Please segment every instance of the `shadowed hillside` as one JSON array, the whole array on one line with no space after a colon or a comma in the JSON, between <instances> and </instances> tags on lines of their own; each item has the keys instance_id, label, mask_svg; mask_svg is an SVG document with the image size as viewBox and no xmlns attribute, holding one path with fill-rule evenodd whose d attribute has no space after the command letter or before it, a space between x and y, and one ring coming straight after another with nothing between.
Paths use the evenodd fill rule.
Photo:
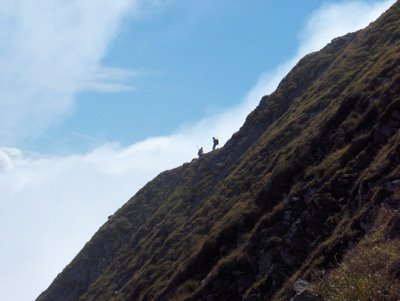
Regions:
<instances>
[{"instance_id":1,"label":"shadowed hillside","mask_svg":"<svg viewBox=\"0 0 400 301\"><path fill-rule=\"evenodd\" d=\"M248 116L244 125L223 147L179 167L162 173L146 185L105 223L76 257L36 300L287 300L296 294L292 284L299 278L315 283L319 290L314 290L329 299L328 289L317 281L329 274L338 273L343 258L348 261L366 244L372 248L380 244L398 245L400 222L399 206L400 168L400 2L394 6L366 29L335 39L319 52L312 53L303 58L283 80L273 94L263 97L258 107ZM387 300L395 300L400 276L400 259L391 263L395 269L380 277L388 277L394 288L385 292Z\"/></svg>"}]
</instances>

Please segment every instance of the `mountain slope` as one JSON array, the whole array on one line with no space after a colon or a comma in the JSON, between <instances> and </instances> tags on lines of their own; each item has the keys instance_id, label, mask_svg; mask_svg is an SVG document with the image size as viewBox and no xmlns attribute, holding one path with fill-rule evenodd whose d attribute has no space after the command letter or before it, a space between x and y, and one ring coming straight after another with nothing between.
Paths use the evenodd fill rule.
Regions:
<instances>
[{"instance_id":1,"label":"mountain slope","mask_svg":"<svg viewBox=\"0 0 400 301\"><path fill-rule=\"evenodd\" d=\"M105 223L76 257L37 300L149 300L185 299L232 300L286 299L294 294L292 283L298 277L310 279L321 270L333 268L346 251L371 229L377 212L383 205L393 211L398 208L398 194L400 135L398 131L400 124L400 4L398 2L375 22L365 29L334 40L319 52L312 53L303 58L282 81L274 93L263 98L257 108L249 115L241 129L221 148L182 166L162 173L144 187Z\"/></svg>"}]
</instances>

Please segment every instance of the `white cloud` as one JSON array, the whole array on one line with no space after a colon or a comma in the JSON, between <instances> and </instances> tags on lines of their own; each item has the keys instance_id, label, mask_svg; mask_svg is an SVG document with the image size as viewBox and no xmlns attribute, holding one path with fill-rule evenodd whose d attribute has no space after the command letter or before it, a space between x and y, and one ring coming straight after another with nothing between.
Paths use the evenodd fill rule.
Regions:
<instances>
[{"instance_id":1,"label":"white cloud","mask_svg":"<svg viewBox=\"0 0 400 301\"><path fill-rule=\"evenodd\" d=\"M11 153L10 154L10 149L5 147L1 147L0 150L0 170L2 170L6 172L10 172L15 169L14 168L13 160L10 158L12 157L14 152L20 154L20 151L18 150L11 149Z\"/></svg>"},{"instance_id":2,"label":"white cloud","mask_svg":"<svg viewBox=\"0 0 400 301\"><path fill-rule=\"evenodd\" d=\"M211 116L194 125L180 128L174 135L149 139L122 149L118 144L107 144L86 155L59 157L38 155L4 147L0 148L0 241L0 300L32 300L40 293L73 257L102 223L136 191L160 172L190 161L196 154L196 145L205 147L208 152L212 145L211 137L218 136L222 145L242 125L249 112L254 109L261 97L272 92L280 80L306 52L318 50L336 36L358 29L374 19L395 1L387 1L382 3L366 5L362 2L344 2L339 5L325 6L314 14L302 33L298 54L275 71L262 75L258 82L245 98L240 106L217 116ZM46 102L47 97L56 97L88 83L75 76L73 69L65 68L69 64L81 64L85 66L78 75L89 74L93 80L107 80L113 72L117 78L120 71L99 69L96 65L115 31L115 27L128 5L126 1L96 1L94 6L99 5L87 18L95 18L97 22L87 24L84 17L93 1L74 1L59 7L50 1L43 2L55 11L63 9L60 19L53 21L59 26L52 29L45 28L45 20L37 20L29 14L34 14L38 8L30 1L11 1L6 10L2 11L1 23L16 27L14 33L27 34L31 30L44 30L43 37L49 48L47 53L34 52L45 65L51 65L44 57L49 56L54 64L50 74L39 72L35 62L31 64L32 54L18 53L14 55L22 60L13 59L0 73L0 82L12 83L16 89L15 78L28 84L30 91L23 95L24 99L18 104L10 104L6 94L1 95L1 109L11 111L13 117L26 118L33 111L32 94L44 99L34 116L39 116L45 111L53 111L57 117L67 109L71 101L69 96L54 105ZM73 52L80 52L68 43L54 42L53 31L60 35L60 41L77 34L79 40L68 40L72 43L81 43L86 52L75 59L63 51L64 47ZM81 25L69 25L77 28L68 33L58 29L70 18L75 18ZM7 34L4 30L0 29L0 40L12 43L26 43L21 39ZM21 20L15 20L14 11L23 6L25 15ZM92 30L105 31L90 41L84 41ZM10 120L0 121L1 128L16 126ZM28 29L28 21L39 21L38 29ZM57 79L66 80L71 84L60 88ZM104 5L116 4L107 7L111 15L104 16ZM9 97L16 96L11 88L5 90ZM0 50L0 62L5 64L5 54ZM358 12L354 23L349 21L354 11ZM58 62L61 53L66 55L66 62ZM24 69L15 65L24 61L28 66ZM104 24L97 24L100 15L105 18ZM67 72L65 79L60 73L58 67ZM0 120L8 116L0 110ZM102 50L92 49L91 42ZM80 35L79 26L85 34ZM29 109L20 108L27 105Z\"/></svg>"},{"instance_id":3,"label":"white cloud","mask_svg":"<svg viewBox=\"0 0 400 301\"><path fill-rule=\"evenodd\" d=\"M0 73L0 141L4 144L9 144L33 134L37 134L51 126L60 122L69 114L75 93L87 89L105 92L125 91L132 88L120 83L132 73L122 70L100 68L99 63L112 39L116 34L122 18L129 13L133 14L137 5L135 1L125 0L82 0L60 1L44 0L39 2L35 1L17 0L13 1L3 0L0 6Z\"/></svg>"},{"instance_id":4,"label":"white cloud","mask_svg":"<svg viewBox=\"0 0 400 301\"><path fill-rule=\"evenodd\" d=\"M299 49L299 54L302 56L313 51L319 50L327 44L334 37L341 36L368 26L370 22L374 21L395 2L395 0L377 1L366 1L356 0L354 1L344 1L338 4L325 4L319 9L315 11L305 27L300 34L299 38L303 41Z\"/></svg>"},{"instance_id":5,"label":"white cloud","mask_svg":"<svg viewBox=\"0 0 400 301\"><path fill-rule=\"evenodd\" d=\"M118 69L114 68L98 67L93 73L89 75L91 77L81 80L80 85L80 90L85 90L99 92L115 92L130 91L135 89L131 86L127 85L123 83L128 78L140 75L144 75L146 73L130 70Z\"/></svg>"}]
</instances>

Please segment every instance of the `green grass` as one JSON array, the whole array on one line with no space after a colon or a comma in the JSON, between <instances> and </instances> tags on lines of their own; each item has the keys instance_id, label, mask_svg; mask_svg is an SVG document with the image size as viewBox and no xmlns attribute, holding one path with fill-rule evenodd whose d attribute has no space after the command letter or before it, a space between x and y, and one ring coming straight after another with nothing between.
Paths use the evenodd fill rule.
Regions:
<instances>
[{"instance_id":1,"label":"green grass","mask_svg":"<svg viewBox=\"0 0 400 301\"><path fill-rule=\"evenodd\" d=\"M380 223L379 228L367 235L359 242L355 248L348 252L338 267L326 273L318 282L314 283L313 290L314 294L321 295L326 300L358 300L362 301L375 300L400 300L400 240L386 240L384 234L385 227ZM390 220L389 212L382 214L386 216L386 220Z\"/></svg>"}]
</instances>

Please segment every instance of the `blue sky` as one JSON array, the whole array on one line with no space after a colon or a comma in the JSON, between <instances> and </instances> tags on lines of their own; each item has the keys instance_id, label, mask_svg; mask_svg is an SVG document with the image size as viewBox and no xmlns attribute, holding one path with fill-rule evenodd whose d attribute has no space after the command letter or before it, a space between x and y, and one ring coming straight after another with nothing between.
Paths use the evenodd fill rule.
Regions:
<instances>
[{"instance_id":1,"label":"blue sky","mask_svg":"<svg viewBox=\"0 0 400 301\"><path fill-rule=\"evenodd\" d=\"M168 135L172 133L183 123L194 123L208 115L216 114L238 104L265 70L274 70L284 59L294 55L299 38L298 29L303 27L307 19L321 4L320 0L302 2L294 1L288 2L268 1L171 1L151 12L152 7L143 8L144 12L136 17L128 13L120 20L120 24L99 62L100 66L125 72L127 76L121 75L120 87L115 87L116 92L105 93L87 90L76 92L70 114L62 123L48 129L38 137L15 142L15 146L34 151L61 154L86 152L106 142L117 141L126 146L152 136Z\"/></svg>"},{"instance_id":2,"label":"blue sky","mask_svg":"<svg viewBox=\"0 0 400 301\"><path fill-rule=\"evenodd\" d=\"M139 189L161 171L176 167L195 158L198 146L204 146L206 152L211 150L213 136L219 137L222 146L240 128L249 112L255 108L263 95L272 93L280 81L301 57L312 51L317 51L336 37L365 27L393 4L395 0L320 1L255 1L113 0L76 0L66 1L44 0L40 2L21 0L0 0L0 149L0 300L33 300L70 261L103 223Z\"/></svg>"}]
</instances>

